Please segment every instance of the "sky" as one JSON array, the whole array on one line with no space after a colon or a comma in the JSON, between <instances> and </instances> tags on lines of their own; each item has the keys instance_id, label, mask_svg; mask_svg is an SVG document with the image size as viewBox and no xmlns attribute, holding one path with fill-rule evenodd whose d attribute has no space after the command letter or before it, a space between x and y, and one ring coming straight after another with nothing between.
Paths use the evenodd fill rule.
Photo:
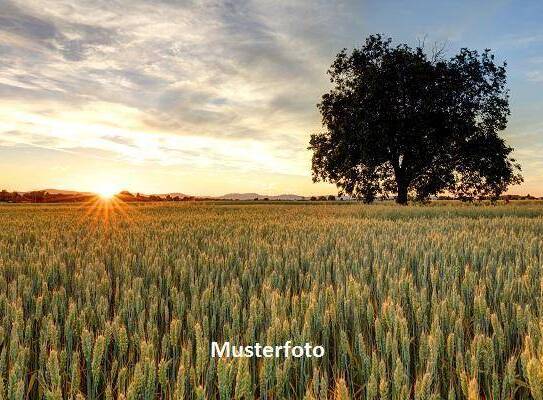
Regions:
<instances>
[{"instance_id":1,"label":"sky","mask_svg":"<svg viewBox=\"0 0 543 400\"><path fill-rule=\"evenodd\" d=\"M219 195L232 192L319 194L336 193L334 185L311 182L311 153L307 149L310 134L321 130L317 102L330 87L326 71L340 49L360 46L369 34L380 33L413 46L421 42L444 45L449 57L462 47L477 49L491 48L499 61L507 61L512 114L503 136L515 150L514 156L522 165L525 184L511 188L510 193L543 195L543 1L381 1L281 0L270 1L110 0L0 0L0 189L27 190L50 188L95 191L105 186L147 193L179 192L197 195Z\"/></svg>"}]
</instances>

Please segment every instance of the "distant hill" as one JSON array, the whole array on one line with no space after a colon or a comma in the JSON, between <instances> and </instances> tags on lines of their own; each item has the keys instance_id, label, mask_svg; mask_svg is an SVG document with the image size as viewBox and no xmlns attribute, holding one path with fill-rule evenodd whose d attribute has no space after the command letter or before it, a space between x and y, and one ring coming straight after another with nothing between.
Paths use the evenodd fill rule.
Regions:
<instances>
[{"instance_id":1,"label":"distant hill","mask_svg":"<svg viewBox=\"0 0 543 400\"><path fill-rule=\"evenodd\" d=\"M61 195L89 195L94 193L88 192L83 192L67 190L49 189L44 189L40 191L42 191L46 192L50 194Z\"/></svg>"},{"instance_id":2,"label":"distant hill","mask_svg":"<svg viewBox=\"0 0 543 400\"><path fill-rule=\"evenodd\" d=\"M170 193L160 194L156 195L162 198L166 198L168 195L172 197L172 198L175 197L183 198L186 197L190 197L192 196L183 193L177 192L173 192L175 193Z\"/></svg>"},{"instance_id":3,"label":"distant hill","mask_svg":"<svg viewBox=\"0 0 543 400\"><path fill-rule=\"evenodd\" d=\"M274 200L303 200L305 197L293 194L269 195L264 195L256 193L230 193L222 196L216 197L217 199L232 200L239 200L244 201L257 199L261 200L265 199Z\"/></svg>"}]
</instances>

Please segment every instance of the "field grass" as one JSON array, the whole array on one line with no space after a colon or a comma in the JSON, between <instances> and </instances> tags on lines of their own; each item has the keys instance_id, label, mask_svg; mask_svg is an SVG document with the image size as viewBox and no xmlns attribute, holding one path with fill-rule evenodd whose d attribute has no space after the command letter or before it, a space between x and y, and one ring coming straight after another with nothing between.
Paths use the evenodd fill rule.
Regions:
<instances>
[{"instance_id":1,"label":"field grass","mask_svg":"<svg viewBox=\"0 0 543 400\"><path fill-rule=\"evenodd\" d=\"M528 399L543 399L543 203L532 202L496 206L436 205L401 208L393 205L325 204L245 204L229 203L139 204L91 207L80 205L0 205L0 399L255 399ZM209 356L210 341L280 345L287 341L325 346L324 358L262 358L216 359Z\"/></svg>"}]
</instances>

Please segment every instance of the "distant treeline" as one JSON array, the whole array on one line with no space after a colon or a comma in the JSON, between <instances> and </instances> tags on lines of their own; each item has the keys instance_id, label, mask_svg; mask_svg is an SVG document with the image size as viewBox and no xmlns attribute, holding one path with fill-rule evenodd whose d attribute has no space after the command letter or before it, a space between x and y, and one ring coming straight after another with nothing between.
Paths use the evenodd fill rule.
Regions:
<instances>
[{"instance_id":1,"label":"distant treeline","mask_svg":"<svg viewBox=\"0 0 543 400\"><path fill-rule=\"evenodd\" d=\"M530 195L531 194L523 195L515 195L509 194L507 195L503 195L499 196L498 200L508 201L515 200L543 200L543 197L538 198ZM432 200L450 200L469 201L476 199L462 198L457 198L449 196L441 195ZM485 197L480 197L475 200L483 201L488 200L493 200L491 198Z\"/></svg>"},{"instance_id":2,"label":"distant treeline","mask_svg":"<svg viewBox=\"0 0 543 400\"><path fill-rule=\"evenodd\" d=\"M10 192L6 190L0 190L0 202L15 203L55 203L84 202L96 200L100 196L90 193L51 193L46 190L25 192ZM230 200L222 198L168 195L146 195L138 193L134 194L127 191L123 191L113 196L124 202L174 202L193 201L228 201ZM543 199L532 196L529 194L525 196L517 195L506 195L500 196L500 200L508 201L515 200L534 200ZM331 195L327 196L313 196L303 199L303 201L326 201L349 200ZM438 196L435 200L462 200L447 196ZM260 197L252 199L255 201L272 201L267 197ZM241 201L237 199L233 199L229 201ZM478 200L487 200L483 198Z\"/></svg>"},{"instance_id":3,"label":"distant treeline","mask_svg":"<svg viewBox=\"0 0 543 400\"><path fill-rule=\"evenodd\" d=\"M3 189L0 193L0 202L17 203L45 203L68 202L85 202L97 197L96 195L83 193L66 194L60 193L50 193L46 191L16 192L9 192Z\"/></svg>"},{"instance_id":4,"label":"distant treeline","mask_svg":"<svg viewBox=\"0 0 543 400\"><path fill-rule=\"evenodd\" d=\"M127 191L123 191L118 194L115 197L125 202L149 202L172 201L188 201L201 200L192 196L183 196L161 195L144 195L139 193L133 194Z\"/></svg>"},{"instance_id":5,"label":"distant treeline","mask_svg":"<svg viewBox=\"0 0 543 400\"><path fill-rule=\"evenodd\" d=\"M17 203L50 203L73 202L83 202L95 200L101 196L91 193L51 193L45 190L26 192L10 192L3 189L0 193L0 202ZM229 199L209 197L182 196L176 195L146 195L138 193L134 194L127 191L122 191L114 196L114 197L124 202L163 202L204 201L242 201L238 199ZM337 196L330 195L326 196L313 196L301 200L322 201L335 201ZM269 201L273 199L266 197L259 197L251 200L256 201Z\"/></svg>"},{"instance_id":6,"label":"distant treeline","mask_svg":"<svg viewBox=\"0 0 543 400\"><path fill-rule=\"evenodd\" d=\"M44 190L40 191L22 192L9 192L3 189L0 193L0 202L19 203L49 203L80 202L93 201L101 197L92 193L51 193ZM166 195L167 196L133 194L127 191L123 191L113 197L126 202L148 202L171 201L181 201L202 200L199 198L197 199L191 196L187 196L183 197Z\"/></svg>"}]
</instances>

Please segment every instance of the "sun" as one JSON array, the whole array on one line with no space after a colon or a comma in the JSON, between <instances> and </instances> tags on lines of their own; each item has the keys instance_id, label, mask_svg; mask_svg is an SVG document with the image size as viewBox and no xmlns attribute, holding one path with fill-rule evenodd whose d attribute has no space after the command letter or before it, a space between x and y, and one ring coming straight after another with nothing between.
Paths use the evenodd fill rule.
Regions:
<instances>
[{"instance_id":1,"label":"sun","mask_svg":"<svg viewBox=\"0 0 543 400\"><path fill-rule=\"evenodd\" d=\"M103 199L111 199L114 195L118 193L118 189L114 187L111 185L104 184L96 190L96 193Z\"/></svg>"}]
</instances>

